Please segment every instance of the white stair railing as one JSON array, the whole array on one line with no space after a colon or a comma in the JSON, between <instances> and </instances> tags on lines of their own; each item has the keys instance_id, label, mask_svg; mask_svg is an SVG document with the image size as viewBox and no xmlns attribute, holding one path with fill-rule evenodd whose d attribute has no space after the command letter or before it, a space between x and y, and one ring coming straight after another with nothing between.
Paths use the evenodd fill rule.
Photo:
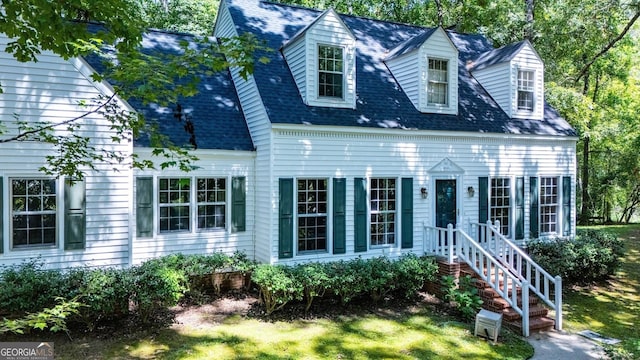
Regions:
<instances>
[{"instance_id":1,"label":"white stair railing","mask_svg":"<svg viewBox=\"0 0 640 360\"><path fill-rule=\"evenodd\" d=\"M465 262L495 291L521 316L523 336L529 337L529 294L526 290L521 292L521 304L518 304L518 288L525 289L529 287L527 280L523 280L503 265L492 255L466 233L460 229L454 229L450 223L446 229L428 226L424 225L424 251L428 253L446 257L451 264L455 258Z\"/></svg>"},{"instance_id":2,"label":"white stair railing","mask_svg":"<svg viewBox=\"0 0 640 360\"><path fill-rule=\"evenodd\" d=\"M555 311L555 327L558 331L562 329L562 280L560 276L552 276L533 260L517 245L500 233L500 224L497 220L495 225L491 224L490 220L485 224L471 224L477 226L477 235L478 243L493 255L512 272L518 276L529 285L529 289L548 305L551 309Z\"/></svg>"}]
</instances>

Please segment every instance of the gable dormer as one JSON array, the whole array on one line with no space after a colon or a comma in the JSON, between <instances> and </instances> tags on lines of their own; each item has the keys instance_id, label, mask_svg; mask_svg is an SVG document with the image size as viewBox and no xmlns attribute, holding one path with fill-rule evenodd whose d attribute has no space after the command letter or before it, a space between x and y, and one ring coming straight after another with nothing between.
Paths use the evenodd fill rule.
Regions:
<instances>
[{"instance_id":1,"label":"gable dormer","mask_svg":"<svg viewBox=\"0 0 640 360\"><path fill-rule=\"evenodd\" d=\"M413 104L421 113L432 113L456 114L458 109L458 51L442 28L438 27L424 32L391 50L385 61L387 66Z\"/></svg>"},{"instance_id":2,"label":"gable dormer","mask_svg":"<svg viewBox=\"0 0 640 360\"><path fill-rule=\"evenodd\" d=\"M512 118L533 119L542 120L544 112L544 67L541 59L528 40L520 42L489 51L481 55L472 65L471 73L487 91L504 111Z\"/></svg>"},{"instance_id":3,"label":"gable dormer","mask_svg":"<svg viewBox=\"0 0 640 360\"><path fill-rule=\"evenodd\" d=\"M310 106L317 106L347 108L355 108L356 100L355 90L356 84L355 54L356 40L354 35L333 9L329 9L323 13L314 21L282 46L282 52L293 76L299 91L305 103Z\"/></svg>"}]
</instances>

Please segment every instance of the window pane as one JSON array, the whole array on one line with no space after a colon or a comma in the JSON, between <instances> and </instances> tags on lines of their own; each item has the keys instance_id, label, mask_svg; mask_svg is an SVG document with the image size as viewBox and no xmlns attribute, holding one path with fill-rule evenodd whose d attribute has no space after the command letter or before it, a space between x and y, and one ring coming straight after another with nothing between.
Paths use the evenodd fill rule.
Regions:
<instances>
[{"instance_id":1,"label":"window pane","mask_svg":"<svg viewBox=\"0 0 640 360\"><path fill-rule=\"evenodd\" d=\"M319 96L343 98L343 57L342 53L343 49L339 47L325 46L319 46L318 56L318 92Z\"/></svg>"},{"instance_id":2,"label":"window pane","mask_svg":"<svg viewBox=\"0 0 640 360\"><path fill-rule=\"evenodd\" d=\"M511 211L510 202L510 178L491 178L490 201L490 218L491 222L500 221L500 231L504 236L509 236L510 222L511 224L510 215Z\"/></svg>"},{"instance_id":3,"label":"window pane","mask_svg":"<svg viewBox=\"0 0 640 360\"><path fill-rule=\"evenodd\" d=\"M428 77L427 100L428 104L441 105L447 105L448 95L448 62L444 60L428 59Z\"/></svg>"},{"instance_id":4,"label":"window pane","mask_svg":"<svg viewBox=\"0 0 640 360\"><path fill-rule=\"evenodd\" d=\"M396 200L395 196L396 180L391 178L370 179L370 207L371 211L370 216L370 241L371 245L387 245L395 243L395 234Z\"/></svg>"},{"instance_id":5,"label":"window pane","mask_svg":"<svg viewBox=\"0 0 640 360\"><path fill-rule=\"evenodd\" d=\"M190 214L190 197L191 178L171 178L169 179L159 179L159 226L160 232L177 231L186 231L190 230L191 221ZM203 185L201 182L197 181L196 186L198 188Z\"/></svg>"},{"instance_id":6,"label":"window pane","mask_svg":"<svg viewBox=\"0 0 640 360\"><path fill-rule=\"evenodd\" d=\"M198 180L198 185L197 200L198 204L197 213L198 211L197 225L198 229L209 229L224 228L226 223L225 215L226 213L226 178L203 178Z\"/></svg>"},{"instance_id":7,"label":"window pane","mask_svg":"<svg viewBox=\"0 0 640 360\"><path fill-rule=\"evenodd\" d=\"M57 207L56 184L55 180L49 179L11 179L11 195L12 243L14 247L19 247L34 246L46 244L55 244L56 238L56 209Z\"/></svg>"},{"instance_id":8,"label":"window pane","mask_svg":"<svg viewBox=\"0 0 640 360\"><path fill-rule=\"evenodd\" d=\"M298 208L297 219L298 251L300 252L309 251L326 250L327 216L327 206L326 202L327 196L327 179L298 179L296 188L298 192L296 198L298 199L297 210Z\"/></svg>"},{"instance_id":9,"label":"window pane","mask_svg":"<svg viewBox=\"0 0 640 360\"><path fill-rule=\"evenodd\" d=\"M551 234L557 232L558 208L559 204L558 199L558 178L552 177L544 177L540 179L540 226L542 234Z\"/></svg>"}]
</instances>

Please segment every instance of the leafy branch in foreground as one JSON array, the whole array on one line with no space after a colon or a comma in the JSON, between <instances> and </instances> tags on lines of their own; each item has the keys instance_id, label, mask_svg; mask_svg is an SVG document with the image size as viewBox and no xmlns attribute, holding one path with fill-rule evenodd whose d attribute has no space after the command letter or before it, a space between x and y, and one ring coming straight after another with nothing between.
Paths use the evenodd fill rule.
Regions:
<instances>
[{"instance_id":1,"label":"leafy branch in foreground","mask_svg":"<svg viewBox=\"0 0 640 360\"><path fill-rule=\"evenodd\" d=\"M0 322L0 334L8 332L18 334L28 333L32 330L48 330L52 332L56 332L63 331L69 333L65 322L69 316L74 314L78 314L80 307L83 306L77 299L67 300L61 298L57 298L58 304L51 308L46 308L39 312L35 313L30 313L21 318L12 320L4 318Z\"/></svg>"}]
</instances>

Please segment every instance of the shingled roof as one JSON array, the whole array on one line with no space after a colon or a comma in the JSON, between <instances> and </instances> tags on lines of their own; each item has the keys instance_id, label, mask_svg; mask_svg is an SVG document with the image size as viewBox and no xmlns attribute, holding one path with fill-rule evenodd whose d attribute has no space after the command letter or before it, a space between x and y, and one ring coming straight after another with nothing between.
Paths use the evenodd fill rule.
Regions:
<instances>
[{"instance_id":1,"label":"shingled roof","mask_svg":"<svg viewBox=\"0 0 640 360\"><path fill-rule=\"evenodd\" d=\"M164 107L154 103L144 104L138 99L127 99L128 103L137 111L145 116L147 123L156 125L160 133L168 137L171 142L179 146L189 146L191 134L184 129L185 122L177 120L174 113L179 103L183 113L188 116L193 124L197 149L244 150L255 150L246 122L243 116L235 88L229 71L225 70L208 75L203 72L197 88L198 92L195 96L182 98L174 106ZM193 42L193 36L189 34L150 30L143 35L142 51L147 54L178 54L181 48L178 44L182 41ZM105 70L102 60L95 56L89 56L85 59L98 72ZM150 147L150 141L147 134L141 134L140 138L134 139L134 147Z\"/></svg>"},{"instance_id":2,"label":"shingled roof","mask_svg":"<svg viewBox=\"0 0 640 360\"><path fill-rule=\"evenodd\" d=\"M457 115L432 114L419 112L404 93L383 61L390 53L405 42L402 52L420 41L434 29L350 16L341 15L342 19L356 37L356 91L357 97L355 109L316 107L305 105L283 56L279 51L261 53L271 61L266 64L255 64L254 77L271 123L406 129L445 131L563 136L575 136L576 132L556 111L545 104L544 120L524 119L511 119L472 76L466 66L467 62L476 60L485 53L495 50L483 36L461 34L447 30L448 36L459 51L459 102ZM278 49L323 13L317 10L255 0L225 0L238 32L254 34L258 39L264 40L271 49Z\"/></svg>"}]
</instances>

